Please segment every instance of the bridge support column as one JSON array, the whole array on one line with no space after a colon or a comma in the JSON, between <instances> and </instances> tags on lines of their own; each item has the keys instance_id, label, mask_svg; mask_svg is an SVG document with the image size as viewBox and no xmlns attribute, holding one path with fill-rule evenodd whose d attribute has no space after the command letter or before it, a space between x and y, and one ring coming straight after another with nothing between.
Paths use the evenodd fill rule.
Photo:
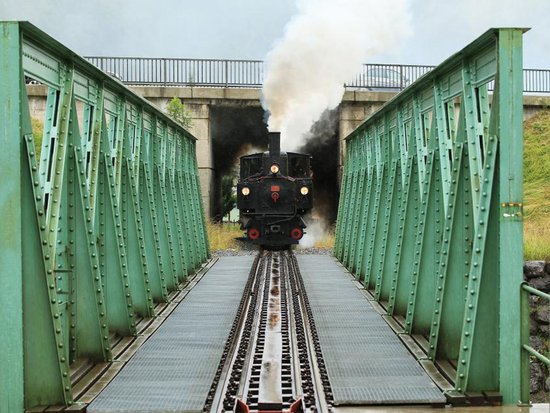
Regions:
<instances>
[{"instance_id":1,"label":"bridge support column","mask_svg":"<svg viewBox=\"0 0 550 413\"><path fill-rule=\"evenodd\" d=\"M2 178L0 194L0 211L3 221L0 239L0 277L2 288L0 288L0 324L4 332L0 337L0 412L20 412L24 411L23 346L23 287L22 252L23 245L21 229L22 212L21 165L21 129L19 108L21 104L20 85L23 84L21 67L20 38L18 23L5 23L3 27L0 43L0 101L3 102L0 114L0 141L2 148L0 152L0 174Z\"/></svg>"},{"instance_id":2,"label":"bridge support column","mask_svg":"<svg viewBox=\"0 0 550 413\"><path fill-rule=\"evenodd\" d=\"M343 171L346 151L345 144L345 138L351 134L362 122L381 107L393 94L387 92L383 93L357 92L350 91L345 93L344 97L340 105L339 114L339 143L338 176L338 182L340 183Z\"/></svg>"},{"instance_id":3,"label":"bridge support column","mask_svg":"<svg viewBox=\"0 0 550 413\"><path fill-rule=\"evenodd\" d=\"M210 114L210 105L201 103L186 103L185 104L192 114L192 123L190 131L198 140L196 145L197 151L197 158L202 198L205 215L207 219L211 216L214 181L214 174L211 135Z\"/></svg>"},{"instance_id":4,"label":"bridge support column","mask_svg":"<svg viewBox=\"0 0 550 413\"><path fill-rule=\"evenodd\" d=\"M498 249L500 268L499 315L500 319L499 342L501 343L499 357L501 391L504 403L511 404L521 400L524 404L530 401L520 398L530 396L521 394L521 357L529 358L527 354L522 354L522 345L519 326L521 325L520 294L517 287L523 281L523 199L523 150L522 127L523 116L521 99L523 87L522 66L522 29L514 30L499 30L499 38L497 56L501 75L496 78L496 88L499 92L498 101L492 104L498 108L498 116L500 149L498 174L500 215L500 233ZM519 328L508 328L515 325Z\"/></svg>"},{"instance_id":5,"label":"bridge support column","mask_svg":"<svg viewBox=\"0 0 550 413\"><path fill-rule=\"evenodd\" d=\"M167 106L173 97L178 97L184 104L191 115L192 123L189 130L197 139L196 149L203 207L205 216L208 220L210 218L213 205L214 191L214 170L212 148L210 110L212 96L207 93L203 97L204 92L200 87L197 91L192 88L183 88L179 87L175 88L149 87L135 86L130 89L139 94L151 102L156 106L166 113ZM218 100L221 96L214 95Z\"/></svg>"}]
</instances>

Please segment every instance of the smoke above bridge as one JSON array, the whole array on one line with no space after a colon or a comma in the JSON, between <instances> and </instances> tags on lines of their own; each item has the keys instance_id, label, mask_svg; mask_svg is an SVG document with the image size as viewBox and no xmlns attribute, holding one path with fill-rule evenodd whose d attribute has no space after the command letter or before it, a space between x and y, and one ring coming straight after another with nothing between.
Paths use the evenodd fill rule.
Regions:
<instances>
[{"instance_id":1,"label":"smoke above bridge","mask_svg":"<svg viewBox=\"0 0 550 413\"><path fill-rule=\"evenodd\" d=\"M266 58L267 70L263 88L263 105L268 114L268 127L270 131L280 131L283 150L295 150L304 144L308 131L325 110L337 107L344 93L344 84L352 79L362 64L372 56L385 52L396 47L410 32L409 0L347 0L341 3L330 0L297 0L298 11L288 24L284 36L275 45Z\"/></svg>"}]
</instances>

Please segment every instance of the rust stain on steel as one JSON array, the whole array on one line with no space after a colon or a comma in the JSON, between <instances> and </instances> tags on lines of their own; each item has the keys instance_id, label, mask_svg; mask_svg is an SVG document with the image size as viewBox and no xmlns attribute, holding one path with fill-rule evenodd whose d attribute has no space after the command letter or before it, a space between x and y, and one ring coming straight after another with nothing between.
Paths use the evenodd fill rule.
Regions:
<instances>
[{"instance_id":1,"label":"rust stain on steel","mask_svg":"<svg viewBox=\"0 0 550 413\"><path fill-rule=\"evenodd\" d=\"M274 329L277 325L279 322L280 318L279 314L271 313L269 319L269 327L270 329Z\"/></svg>"},{"instance_id":2,"label":"rust stain on steel","mask_svg":"<svg viewBox=\"0 0 550 413\"><path fill-rule=\"evenodd\" d=\"M270 284L269 291L267 322L265 329L265 347L262 356L262 366L260 377L258 400L258 406L260 410L278 410L282 408L282 396L281 373L282 351L281 314L280 279L278 267L278 263L274 261L269 280Z\"/></svg>"}]
</instances>

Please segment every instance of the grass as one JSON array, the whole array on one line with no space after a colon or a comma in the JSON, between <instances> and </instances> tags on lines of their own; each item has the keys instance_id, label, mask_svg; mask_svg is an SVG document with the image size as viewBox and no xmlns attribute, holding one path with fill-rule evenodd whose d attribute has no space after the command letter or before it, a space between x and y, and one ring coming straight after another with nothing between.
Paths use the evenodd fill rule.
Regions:
<instances>
[{"instance_id":1,"label":"grass","mask_svg":"<svg viewBox=\"0 0 550 413\"><path fill-rule=\"evenodd\" d=\"M228 249L241 250L241 245L235 238L243 236L243 230L239 230L239 225L231 224L223 224L208 222L207 225L207 229L210 245L210 249L214 251ZM330 230L317 237L313 246L314 248L325 249L332 249L334 245L334 230Z\"/></svg>"},{"instance_id":2,"label":"grass","mask_svg":"<svg viewBox=\"0 0 550 413\"><path fill-rule=\"evenodd\" d=\"M316 240L314 244L314 248L325 249L333 249L335 240L335 235L334 230L329 230L331 231L326 231L322 236L317 239Z\"/></svg>"},{"instance_id":3,"label":"grass","mask_svg":"<svg viewBox=\"0 0 550 413\"><path fill-rule=\"evenodd\" d=\"M243 231L239 229L239 225L231 224L220 224L211 222L207 222L207 227L208 237L210 245L210 249L214 251L228 249L240 250L240 244L234 239L243 235Z\"/></svg>"},{"instance_id":4,"label":"grass","mask_svg":"<svg viewBox=\"0 0 550 413\"><path fill-rule=\"evenodd\" d=\"M525 214L524 231L524 259L529 260L550 260L550 110L544 110L524 123L524 210Z\"/></svg>"},{"instance_id":5,"label":"grass","mask_svg":"<svg viewBox=\"0 0 550 413\"><path fill-rule=\"evenodd\" d=\"M39 162L40 158L41 149L42 141L43 128L44 126L42 121L38 119L34 118L31 118L31 123L35 146L36 156L37 162Z\"/></svg>"},{"instance_id":6,"label":"grass","mask_svg":"<svg viewBox=\"0 0 550 413\"><path fill-rule=\"evenodd\" d=\"M528 220L526 217L524 228L524 256L525 260L541 260L550 261L550 220L546 220L546 222L538 222L534 219Z\"/></svg>"}]
</instances>

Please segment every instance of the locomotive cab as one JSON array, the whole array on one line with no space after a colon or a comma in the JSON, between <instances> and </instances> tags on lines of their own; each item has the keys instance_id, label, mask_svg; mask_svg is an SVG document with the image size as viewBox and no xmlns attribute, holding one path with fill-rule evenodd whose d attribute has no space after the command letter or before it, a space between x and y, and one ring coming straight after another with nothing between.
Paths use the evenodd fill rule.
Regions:
<instances>
[{"instance_id":1,"label":"locomotive cab","mask_svg":"<svg viewBox=\"0 0 550 413\"><path fill-rule=\"evenodd\" d=\"M240 162L240 179L237 185L237 206L240 211L240 221L248 239L253 243L267 247L282 247L292 244L297 244L302 237L306 226L302 216L312 209L313 191L310 167L310 155L280 151L280 133L269 133L269 151L264 153L258 153L241 157Z\"/></svg>"}]
</instances>

